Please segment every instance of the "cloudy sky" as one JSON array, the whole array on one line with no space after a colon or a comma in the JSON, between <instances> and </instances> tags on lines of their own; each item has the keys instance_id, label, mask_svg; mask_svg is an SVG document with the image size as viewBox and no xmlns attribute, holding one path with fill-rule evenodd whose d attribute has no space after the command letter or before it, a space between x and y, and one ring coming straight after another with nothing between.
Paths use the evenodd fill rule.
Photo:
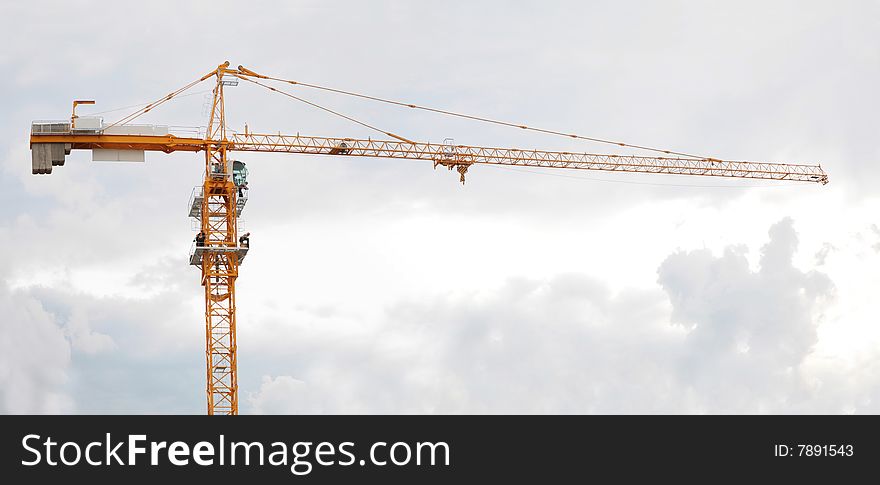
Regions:
<instances>
[{"instance_id":1,"label":"cloudy sky","mask_svg":"<svg viewBox=\"0 0 880 485\"><path fill-rule=\"evenodd\" d=\"M175 2L3 2L0 6L0 200L0 411L8 413L204 413L204 329L199 274L185 259L194 235L186 206L191 189L201 181L201 154L148 154L146 164L92 163L88 152L76 152L50 176L31 176L28 131L31 120L66 118L73 99L96 99L79 113L102 113L108 122L127 114L122 108L155 99L227 61L269 74L553 129L733 159L822 164L832 182L826 186L664 176L473 167L464 187L454 174L418 162L249 154L251 197L243 218L253 246L238 283L241 411L250 413L880 413L880 223L878 126L880 69L880 1L768 1L574 2L209 2L182 6ZM600 152L607 147L446 118L301 89L296 93L414 140ZM226 92L230 128L327 136L376 136L363 128L244 84ZM205 86L138 121L187 127L204 125Z\"/></svg>"}]
</instances>

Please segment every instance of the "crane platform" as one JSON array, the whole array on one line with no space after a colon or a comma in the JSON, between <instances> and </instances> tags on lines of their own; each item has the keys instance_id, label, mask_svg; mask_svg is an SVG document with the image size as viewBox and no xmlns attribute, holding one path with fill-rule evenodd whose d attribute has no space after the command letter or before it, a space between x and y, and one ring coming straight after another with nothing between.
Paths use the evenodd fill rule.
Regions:
<instances>
[{"instance_id":1,"label":"crane platform","mask_svg":"<svg viewBox=\"0 0 880 485\"><path fill-rule=\"evenodd\" d=\"M193 190L188 204L189 212L189 217L200 220L201 218L202 203L204 199L204 186L196 186ZM246 189L241 191L241 196L236 197L236 208L237 216L240 216L248 200L248 190Z\"/></svg>"},{"instance_id":2,"label":"crane platform","mask_svg":"<svg viewBox=\"0 0 880 485\"><path fill-rule=\"evenodd\" d=\"M217 253L238 253L238 263L241 264L248 253L249 247L245 246L217 246L213 245L199 246L193 244L190 250L190 265L200 267L202 266L202 261L204 254L212 252Z\"/></svg>"}]
</instances>

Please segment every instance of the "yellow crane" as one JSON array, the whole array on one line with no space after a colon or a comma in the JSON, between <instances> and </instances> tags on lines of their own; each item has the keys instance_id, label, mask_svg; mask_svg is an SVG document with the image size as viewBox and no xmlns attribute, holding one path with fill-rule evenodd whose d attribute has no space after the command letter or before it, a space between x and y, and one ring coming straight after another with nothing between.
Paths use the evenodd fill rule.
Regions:
<instances>
[{"instance_id":1,"label":"yellow crane","mask_svg":"<svg viewBox=\"0 0 880 485\"><path fill-rule=\"evenodd\" d=\"M205 296L207 414L238 414L238 399L235 285L240 266L249 249L248 235L239 236L237 219L246 202L246 169L229 157L231 151L270 152L357 157L375 157L431 161L435 167L440 166L459 172L462 184L469 167L480 164L720 177L827 183L828 177L819 165L774 163L724 160L548 130L406 103L260 74L241 66L232 69L227 61L198 79L111 124L104 124L100 118L76 116L77 105L94 104L92 100L75 100L69 121L33 122L31 131L32 169L33 174L50 174L53 166L62 166L70 150L92 150L94 160L143 161L144 151L188 151L205 153L205 173L202 186L194 195L190 215L200 221L200 231L190 255L190 264L200 267ZM641 156L519 149L415 142L316 104L274 86L271 82L322 90L405 107L550 134L660 153L656 156ZM388 139L363 139L274 134L227 133L224 87L246 81L328 112L386 135ZM163 104L198 84L213 79L214 84L210 113L204 137L183 137L170 134L166 127L132 125L131 121Z\"/></svg>"}]
</instances>

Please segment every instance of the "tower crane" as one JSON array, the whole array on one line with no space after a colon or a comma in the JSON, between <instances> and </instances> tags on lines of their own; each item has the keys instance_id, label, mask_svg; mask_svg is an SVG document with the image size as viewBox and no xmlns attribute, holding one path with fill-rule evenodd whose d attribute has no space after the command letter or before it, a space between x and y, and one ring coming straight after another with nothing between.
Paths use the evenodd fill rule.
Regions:
<instances>
[{"instance_id":1,"label":"tower crane","mask_svg":"<svg viewBox=\"0 0 880 485\"><path fill-rule=\"evenodd\" d=\"M200 233L190 255L190 264L200 268L204 295L207 414L238 414L238 395L235 285L240 266L249 249L247 238L239 236L237 219L246 203L246 168L231 159L230 152L267 152L354 157L373 157L428 161L457 172L463 184L469 167L480 164L568 169L777 180L826 184L829 178L819 165L724 160L542 129L401 102L260 74L241 66L233 69L227 61L196 80L113 123L105 124L101 118L77 116L77 105L94 104L93 100L75 100L69 121L33 122L31 130L32 173L50 174L53 166L62 166L71 150L92 150L93 160L144 161L144 151L173 152L205 152L205 169L203 183L194 193L190 215L199 221ZM658 153L654 156L623 155L522 149L415 142L324 107L277 87L277 83L332 92L405 107L550 134ZM240 81L252 83L380 132L387 137L382 139L308 136L227 131L224 88ZM204 136L175 136L166 127L131 124L133 120L165 103L198 84L209 80L213 81L211 108Z\"/></svg>"}]
</instances>

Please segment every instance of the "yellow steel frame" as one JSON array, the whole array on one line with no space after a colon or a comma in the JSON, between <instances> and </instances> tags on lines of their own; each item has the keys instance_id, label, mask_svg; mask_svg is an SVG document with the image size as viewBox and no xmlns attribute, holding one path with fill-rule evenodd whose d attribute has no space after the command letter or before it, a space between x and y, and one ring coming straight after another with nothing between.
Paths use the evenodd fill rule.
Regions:
<instances>
[{"instance_id":1,"label":"yellow steel frame","mask_svg":"<svg viewBox=\"0 0 880 485\"><path fill-rule=\"evenodd\" d=\"M206 158L202 205L201 230L205 237L205 246L223 248L229 251L207 251L202 260L202 282L205 292L205 304L207 407L208 414L238 414L237 348L236 325L235 287L239 269L237 246L237 218L236 201L237 191L232 180L231 168L227 158L228 146L225 127L225 107L222 78L227 63L218 67L211 113L204 143Z\"/></svg>"}]
</instances>

